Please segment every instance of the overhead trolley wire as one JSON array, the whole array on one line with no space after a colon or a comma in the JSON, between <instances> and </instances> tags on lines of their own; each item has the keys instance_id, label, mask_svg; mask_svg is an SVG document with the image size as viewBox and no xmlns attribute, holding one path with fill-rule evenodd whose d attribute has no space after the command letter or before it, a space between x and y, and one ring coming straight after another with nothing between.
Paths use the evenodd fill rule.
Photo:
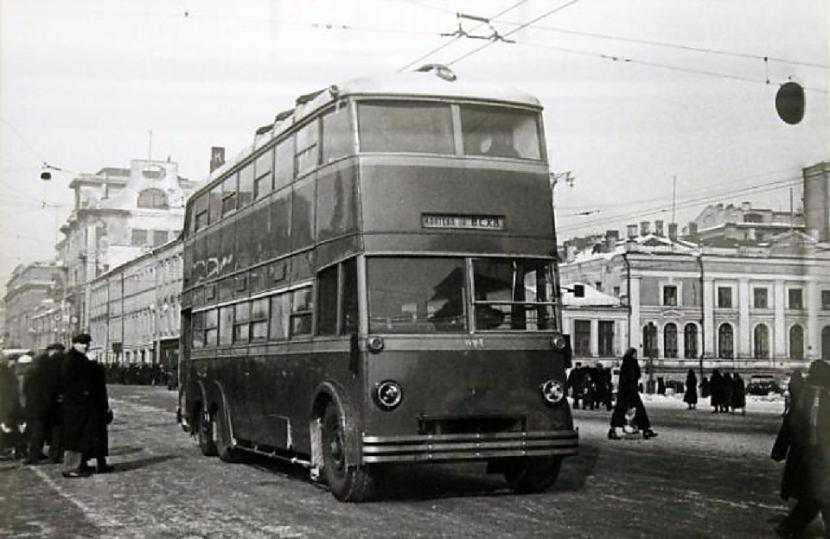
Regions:
<instances>
[{"instance_id":1,"label":"overhead trolley wire","mask_svg":"<svg viewBox=\"0 0 830 539\"><path fill-rule=\"evenodd\" d=\"M797 185L803 180L799 177L773 181L768 183L736 190L683 200L677 203L677 208L687 208L715 202L728 195L757 194L769 192ZM613 215L607 215L601 218L597 218L582 222L565 225L557 228L558 232L579 230L605 223L613 223L635 218L648 216L669 211L672 203L630 212Z\"/></svg>"},{"instance_id":2,"label":"overhead trolley wire","mask_svg":"<svg viewBox=\"0 0 830 539\"><path fill-rule=\"evenodd\" d=\"M515 44L522 46L541 48L578 55L589 56L621 63L629 63L670 70L690 73L714 77L766 85L770 84L769 80L752 78L721 72L685 67L664 63L640 60L624 56L593 52L545 44L522 41L515 41ZM816 87L803 87L805 91L809 91L826 94L829 93L827 89Z\"/></svg>"},{"instance_id":3,"label":"overhead trolley wire","mask_svg":"<svg viewBox=\"0 0 830 539\"><path fill-rule=\"evenodd\" d=\"M633 38L590 32L570 30L542 25L532 25L533 29L601 39L634 43L702 53L736 57L811 67L822 69L828 69L828 65L819 63L802 61L773 56L765 56L756 54L737 52L720 49L701 47L657 41L637 38ZM503 24L514 25L521 25L521 23L512 21L498 21Z\"/></svg>"}]
</instances>

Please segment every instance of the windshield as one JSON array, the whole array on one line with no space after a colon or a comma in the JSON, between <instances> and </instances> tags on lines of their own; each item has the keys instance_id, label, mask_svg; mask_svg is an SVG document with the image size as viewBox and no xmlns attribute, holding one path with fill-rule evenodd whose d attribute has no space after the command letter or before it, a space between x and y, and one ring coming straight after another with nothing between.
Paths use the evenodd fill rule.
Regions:
<instances>
[{"instance_id":1,"label":"windshield","mask_svg":"<svg viewBox=\"0 0 830 539\"><path fill-rule=\"evenodd\" d=\"M360 101L357 106L358 114L358 127L361 152L405 152L456 155L455 145L452 104L422 101L390 101ZM455 126L461 136L460 146L463 150L464 155L537 160L541 160L540 130L539 115L536 111L500 106L468 105L456 105L460 113L460 126Z\"/></svg>"},{"instance_id":2,"label":"windshield","mask_svg":"<svg viewBox=\"0 0 830 539\"><path fill-rule=\"evenodd\" d=\"M358 103L358 117L360 148L362 152L405 152L454 154L451 108L449 104L418 102L397 102L384 101Z\"/></svg>"},{"instance_id":3,"label":"windshield","mask_svg":"<svg viewBox=\"0 0 830 539\"><path fill-rule=\"evenodd\" d=\"M554 329L555 325L550 262L539 260L487 258L489 259L473 259L473 274L474 308L476 329L481 331L502 330L545 330Z\"/></svg>"},{"instance_id":4,"label":"windshield","mask_svg":"<svg viewBox=\"0 0 830 539\"><path fill-rule=\"evenodd\" d=\"M424 257L368 257L367 262L367 283L369 299L369 331L373 333L425 333L448 332L464 333L468 331L468 313L471 307L476 331L530 331L555 329L555 317L551 261L541 260L501 258L472 259L473 283L468 284L466 267L464 258ZM471 288L474 292L474 300L468 301L468 292Z\"/></svg>"},{"instance_id":5,"label":"windshield","mask_svg":"<svg viewBox=\"0 0 830 539\"><path fill-rule=\"evenodd\" d=\"M498 107L462 105L460 109L464 154L467 155L530 159L539 160L541 156L540 151L539 126L536 112Z\"/></svg>"},{"instance_id":6,"label":"windshield","mask_svg":"<svg viewBox=\"0 0 830 539\"><path fill-rule=\"evenodd\" d=\"M462 332L467 330L464 281L464 260L460 258L408 258L377 257L367 259L367 274L369 298L370 333L411 333Z\"/></svg>"}]
</instances>

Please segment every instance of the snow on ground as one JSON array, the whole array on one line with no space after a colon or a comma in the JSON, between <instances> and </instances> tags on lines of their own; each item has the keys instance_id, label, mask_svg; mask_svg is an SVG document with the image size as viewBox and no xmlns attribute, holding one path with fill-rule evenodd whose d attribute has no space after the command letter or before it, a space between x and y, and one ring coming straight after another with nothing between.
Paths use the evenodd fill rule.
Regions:
<instances>
[{"instance_id":1,"label":"snow on ground","mask_svg":"<svg viewBox=\"0 0 830 539\"><path fill-rule=\"evenodd\" d=\"M746 395L746 411L759 413L782 414L784 410L784 396L779 394L771 394L767 396ZM683 394L671 394L663 395L642 393L641 396L645 405L661 408L678 409L683 409L687 406L683 399ZM698 409L705 409L710 408L708 397L705 399L699 399L698 404Z\"/></svg>"}]
</instances>

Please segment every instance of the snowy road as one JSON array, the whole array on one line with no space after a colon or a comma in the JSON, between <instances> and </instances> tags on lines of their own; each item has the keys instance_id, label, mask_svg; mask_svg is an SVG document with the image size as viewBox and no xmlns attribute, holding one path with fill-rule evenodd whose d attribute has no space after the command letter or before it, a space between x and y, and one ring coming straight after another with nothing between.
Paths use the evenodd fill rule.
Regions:
<instances>
[{"instance_id":1,"label":"snowy road","mask_svg":"<svg viewBox=\"0 0 830 539\"><path fill-rule=\"evenodd\" d=\"M0 535L26 537L145 537L159 538L282 537L725 537L772 537L772 527L787 509L777 494L782 466L767 458L780 420L781 402L751 402L746 416L711 414L706 406L697 411L686 411L681 402L667 397L645 400L659 437L651 440L608 441L606 437L609 412L576 410L581 446L581 455L566 461L557 485L541 495L517 495L506 489L501 477L483 475L483 465L404 467L391 473L379 502L358 505L338 503L328 492L306 480L304 470L263 460L231 465L201 455L193 440L179 429L174 420L175 393L159 388L110 386L116 419L111 428L111 462L116 465L116 473L76 480L62 479L58 465L23 467L18 462L0 461Z\"/></svg>"}]
</instances>

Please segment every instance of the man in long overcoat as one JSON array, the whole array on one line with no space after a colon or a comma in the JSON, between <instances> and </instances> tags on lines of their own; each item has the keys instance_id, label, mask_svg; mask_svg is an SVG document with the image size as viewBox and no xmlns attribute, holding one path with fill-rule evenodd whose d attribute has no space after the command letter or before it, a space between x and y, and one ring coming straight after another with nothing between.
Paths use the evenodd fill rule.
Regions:
<instances>
[{"instance_id":1,"label":"man in long overcoat","mask_svg":"<svg viewBox=\"0 0 830 539\"><path fill-rule=\"evenodd\" d=\"M782 537L798 537L820 512L824 518L825 537L830 538L830 363L816 359L811 365L806 380L799 384L792 384L792 404L784 420L771 456L778 461L786 456L786 464L781 486L781 495L783 499L795 498L797 503L775 531Z\"/></svg>"},{"instance_id":2,"label":"man in long overcoat","mask_svg":"<svg viewBox=\"0 0 830 539\"><path fill-rule=\"evenodd\" d=\"M63 393L63 413L64 477L82 477L88 474L84 466L84 455L96 456L100 449L100 424L106 423L107 409L102 409L100 395L100 381L95 366L86 356L92 338L87 334L80 334L72 338L72 347L67 353L62 365L61 378Z\"/></svg>"},{"instance_id":3,"label":"man in long overcoat","mask_svg":"<svg viewBox=\"0 0 830 539\"><path fill-rule=\"evenodd\" d=\"M23 464L34 464L47 457L43 454L44 443L48 441L50 446L49 457L53 462L58 462L60 455L60 433L59 426L62 420L58 416L60 408L59 397L59 374L64 346L59 343L53 343L48 346L44 352L36 356L32 366L27 373L24 387L26 406L25 412L29 433L27 456Z\"/></svg>"}]
</instances>

